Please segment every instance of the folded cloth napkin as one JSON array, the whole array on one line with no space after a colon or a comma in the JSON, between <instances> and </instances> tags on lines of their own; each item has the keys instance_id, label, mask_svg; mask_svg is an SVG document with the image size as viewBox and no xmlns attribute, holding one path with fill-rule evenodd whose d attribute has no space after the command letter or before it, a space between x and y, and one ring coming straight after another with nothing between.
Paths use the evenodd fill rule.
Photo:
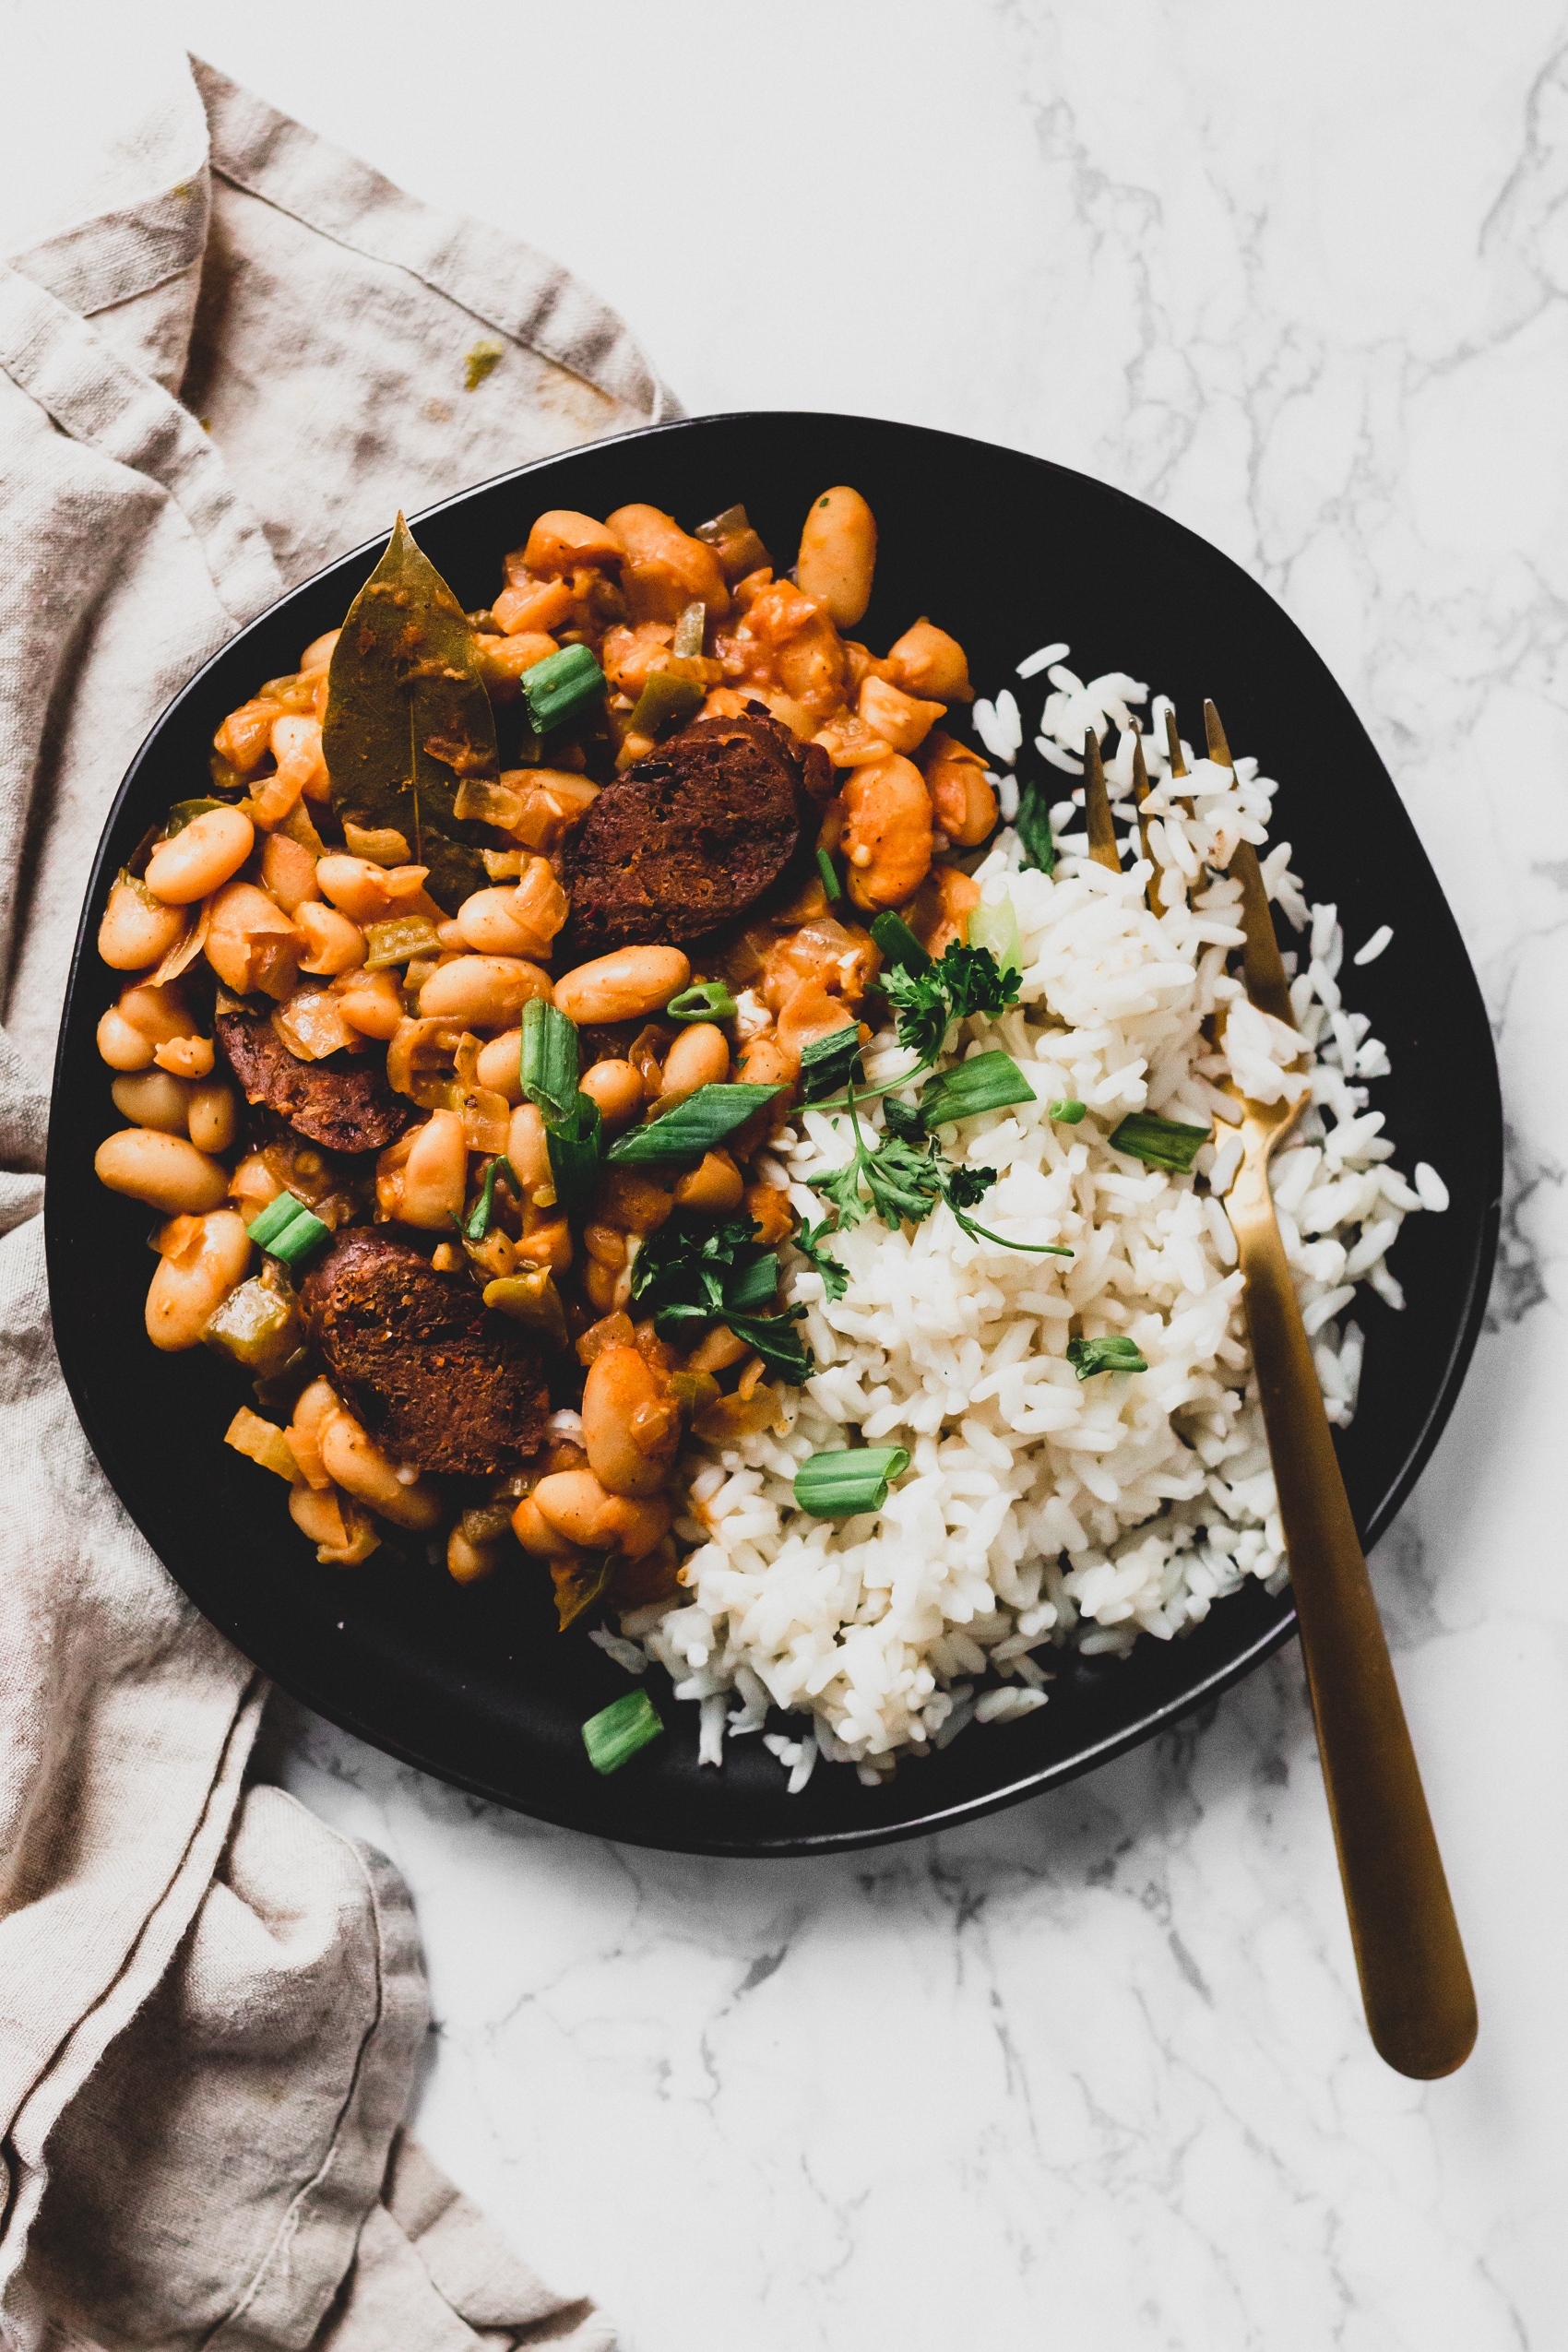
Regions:
<instances>
[{"instance_id":1,"label":"folded cloth napkin","mask_svg":"<svg viewBox=\"0 0 1568 2352\"><path fill-rule=\"evenodd\" d=\"M0 185L0 2342L18 2352L94 2352L99 2346L218 2352L432 2352L547 2342L602 2352L614 2339L591 2305L551 2293L401 2131L428 2013L409 1896L387 1863L245 1774L266 1687L183 1598L112 1497L76 1421L50 1343L40 1213L49 1060L88 863L120 775L148 727L196 664L283 589L393 517L523 460L672 411L622 324L565 274L496 231L436 214L202 65L160 51L135 30L87 78L44 51L8 74L8 118L22 142L28 228L9 236ZM495 362L470 392L464 360L478 343Z\"/></svg>"}]
</instances>

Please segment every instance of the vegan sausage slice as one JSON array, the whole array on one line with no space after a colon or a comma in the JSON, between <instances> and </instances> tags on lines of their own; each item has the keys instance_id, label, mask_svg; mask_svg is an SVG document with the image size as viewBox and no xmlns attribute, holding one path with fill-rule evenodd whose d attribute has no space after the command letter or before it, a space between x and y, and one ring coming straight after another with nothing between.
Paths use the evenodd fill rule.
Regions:
<instances>
[{"instance_id":1,"label":"vegan sausage slice","mask_svg":"<svg viewBox=\"0 0 1568 2352\"><path fill-rule=\"evenodd\" d=\"M215 1028L219 1046L251 1104L264 1104L287 1119L299 1134L330 1149L347 1153L379 1151L397 1140L414 1115L413 1106L391 1091L380 1057L336 1055L310 1063L291 1053L266 1015L241 1009L219 1012Z\"/></svg>"},{"instance_id":2,"label":"vegan sausage slice","mask_svg":"<svg viewBox=\"0 0 1568 2352\"><path fill-rule=\"evenodd\" d=\"M394 1459L428 1472L478 1476L516 1469L538 1450L549 1406L538 1352L512 1322L485 1309L481 1293L467 1271L441 1274L418 1251L383 1232L360 1228L345 1232L304 1280L300 1297L312 1336L332 1378L372 1435Z\"/></svg>"},{"instance_id":3,"label":"vegan sausage slice","mask_svg":"<svg viewBox=\"0 0 1568 2352\"><path fill-rule=\"evenodd\" d=\"M754 714L699 719L600 793L564 849L565 878L572 908L557 968L627 945L697 941L746 913L783 874L815 831L808 795L827 796L831 771L819 746L802 744L758 704Z\"/></svg>"}]
</instances>

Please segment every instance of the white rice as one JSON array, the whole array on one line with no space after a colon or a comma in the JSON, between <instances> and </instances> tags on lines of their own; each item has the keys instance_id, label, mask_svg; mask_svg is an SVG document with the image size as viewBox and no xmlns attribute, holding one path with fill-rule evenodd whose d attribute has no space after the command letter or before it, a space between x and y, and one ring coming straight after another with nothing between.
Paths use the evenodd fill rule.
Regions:
<instances>
[{"instance_id":1,"label":"white rice","mask_svg":"<svg viewBox=\"0 0 1568 2352\"><path fill-rule=\"evenodd\" d=\"M1261 1101L1294 1091L1286 1067L1304 1039L1311 1051L1310 1105L1273 1171L1277 1212L1331 1422L1349 1423L1360 1386L1363 1336L1342 1317L1363 1280L1396 1308L1404 1301L1385 1261L1406 1215L1446 1207L1446 1188L1426 1162L1404 1182L1364 1082L1388 1072L1386 1051L1340 997L1344 941L1334 905L1306 905L1285 843L1265 847L1275 786L1241 757L1233 773L1187 754L1191 774L1168 793L1162 724L1144 735L1154 790L1145 810L1167 908L1149 913L1134 834L1120 876L1087 861L1079 792L1053 810L1059 857L1053 878L1022 867L1016 836L1005 830L976 873L988 906L1011 898L1024 947L1020 1004L962 1024L951 1061L1001 1046L1029 1076L1037 1100L944 1130L948 1154L1001 1171L978 1215L1012 1239L1070 1244L1072 1258L1035 1257L963 1236L944 1206L921 1226L891 1233L872 1218L832 1243L850 1279L837 1303L798 1254L786 1286L818 1367L802 1392L783 1393L788 1429L686 1456L684 1600L622 1623L702 1709L702 1760L720 1763L723 1739L761 1734L797 1791L821 1758L873 1783L904 1753L939 1749L970 1723L1007 1723L1045 1704L1054 1650L1126 1654L1139 1636L1178 1637L1250 1576L1277 1592L1288 1574L1272 1475L1250 1376L1234 1242L1221 1202L1240 1158L1227 1075ZM1074 774L1086 727L1122 735L1107 778L1124 826L1132 821L1130 717L1148 690L1121 671L1081 682L1053 643L1017 671L1048 673L1040 752ZM1239 837L1259 846L1266 888L1304 943L1287 961L1300 1036L1253 1009L1225 965L1241 942L1238 885L1223 872ZM913 1460L880 1514L828 1525L794 1507L793 1475L814 1451L861 1442L907 1446ZM1215 1130L1189 1176L1170 1175L1111 1151L1106 1137L1125 1111L1143 1110ZM779 1147L796 1209L816 1219L823 1205L805 1181L850 1157L847 1122L806 1110ZM1065 1357L1068 1339L1115 1332L1134 1339L1149 1370L1079 1380ZM1017 701L1008 690L976 707L976 726L993 759L1008 766L1023 742ZM889 1028L866 1050L871 1084L908 1062ZM1093 1116L1077 1126L1051 1123L1046 1105L1062 1095L1084 1100ZM1223 1055L1201 1033L1206 1016L1227 1008ZM771 1708L791 1716L790 1733L765 1730Z\"/></svg>"}]
</instances>

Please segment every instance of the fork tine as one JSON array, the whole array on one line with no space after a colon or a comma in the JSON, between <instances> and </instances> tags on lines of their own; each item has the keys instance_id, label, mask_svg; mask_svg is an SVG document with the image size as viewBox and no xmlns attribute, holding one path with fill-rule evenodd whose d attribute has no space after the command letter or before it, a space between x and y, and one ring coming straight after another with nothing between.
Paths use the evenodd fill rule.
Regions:
<instances>
[{"instance_id":1,"label":"fork tine","mask_svg":"<svg viewBox=\"0 0 1568 2352\"><path fill-rule=\"evenodd\" d=\"M1142 743L1140 723L1135 718L1133 721L1134 743L1133 762L1134 796L1137 804L1140 841L1143 857L1153 868L1146 893L1150 910L1158 919L1165 910L1160 885L1161 869L1151 849L1147 824L1143 806L1150 791L1146 765Z\"/></svg>"},{"instance_id":2,"label":"fork tine","mask_svg":"<svg viewBox=\"0 0 1568 2352\"><path fill-rule=\"evenodd\" d=\"M1241 924L1245 936L1241 971L1247 994L1253 1004L1293 1029L1298 1026L1254 845L1243 839L1236 843L1228 872L1241 884L1242 895ZM1234 770L1234 764L1218 711L1212 700L1205 700L1205 719L1208 757L1218 765Z\"/></svg>"},{"instance_id":3,"label":"fork tine","mask_svg":"<svg viewBox=\"0 0 1568 2352\"><path fill-rule=\"evenodd\" d=\"M1165 726L1171 783L1189 775L1184 757L1173 705L1167 701L1165 708ZM1178 796L1178 804L1188 817L1195 813L1191 796Z\"/></svg>"},{"instance_id":4,"label":"fork tine","mask_svg":"<svg viewBox=\"0 0 1568 2352\"><path fill-rule=\"evenodd\" d=\"M1121 862L1098 737L1092 728L1086 731L1084 758L1086 823L1091 860L1113 873L1121 872Z\"/></svg>"}]
</instances>

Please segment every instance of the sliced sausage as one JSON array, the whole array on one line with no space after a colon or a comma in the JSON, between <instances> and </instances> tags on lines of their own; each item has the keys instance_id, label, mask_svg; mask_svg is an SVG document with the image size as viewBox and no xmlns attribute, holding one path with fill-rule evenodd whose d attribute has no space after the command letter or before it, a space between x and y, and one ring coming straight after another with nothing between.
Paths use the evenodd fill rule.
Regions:
<instances>
[{"instance_id":1,"label":"sliced sausage","mask_svg":"<svg viewBox=\"0 0 1568 2352\"><path fill-rule=\"evenodd\" d=\"M542 1437L549 1399L538 1351L517 1324L485 1309L481 1293L466 1270L443 1275L414 1249L383 1232L359 1228L342 1234L302 1285L301 1301L314 1340L332 1378L378 1443L398 1461L436 1474L486 1475L515 1469L536 1452Z\"/></svg>"},{"instance_id":2,"label":"sliced sausage","mask_svg":"<svg viewBox=\"0 0 1568 2352\"><path fill-rule=\"evenodd\" d=\"M390 1089L381 1056L337 1054L309 1063L291 1053L266 1015L235 1009L218 1013L215 1030L219 1046L251 1104L263 1104L280 1114L303 1135L328 1148L348 1153L380 1151L398 1139L415 1114L413 1106Z\"/></svg>"},{"instance_id":3,"label":"sliced sausage","mask_svg":"<svg viewBox=\"0 0 1568 2352\"><path fill-rule=\"evenodd\" d=\"M802 743L756 705L754 714L701 719L601 792L565 846L565 877L572 906L558 969L625 945L697 941L745 914L790 865L815 830L807 793L829 789L826 754L815 745Z\"/></svg>"}]
</instances>

